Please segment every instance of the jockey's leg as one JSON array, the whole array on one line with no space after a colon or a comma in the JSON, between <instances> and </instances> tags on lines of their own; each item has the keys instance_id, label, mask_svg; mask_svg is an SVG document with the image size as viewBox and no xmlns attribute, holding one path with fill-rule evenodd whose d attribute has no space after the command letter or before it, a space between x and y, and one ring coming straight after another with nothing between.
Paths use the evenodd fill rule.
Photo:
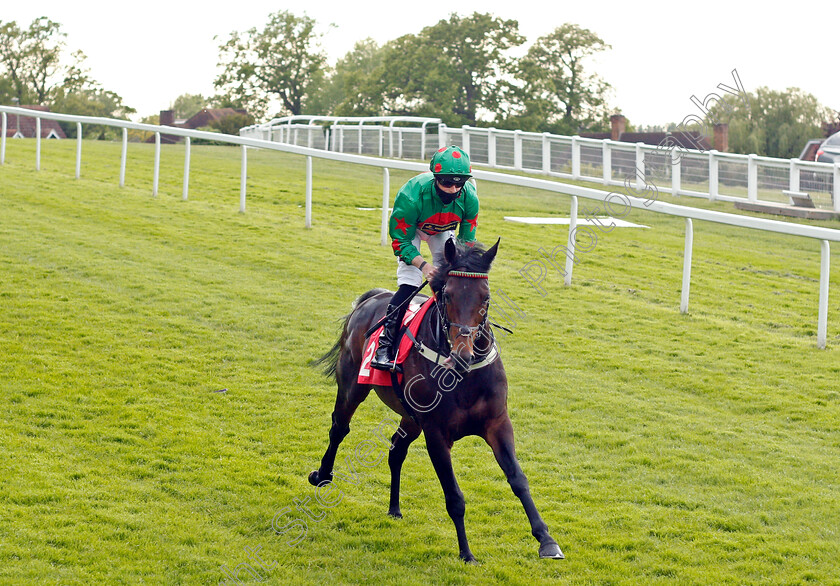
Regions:
<instances>
[{"instance_id":1,"label":"jockey's leg","mask_svg":"<svg viewBox=\"0 0 840 586\"><path fill-rule=\"evenodd\" d=\"M392 370L395 366L395 361L398 349L398 342L396 338L404 315L409 303L405 301L422 282L422 272L418 268L398 260L397 277L398 290L387 305L386 314L390 313L397 306L404 304L390 319L386 320L378 342L376 353L371 362L371 367L380 370ZM419 250L421 240L419 236L415 236L412 243Z\"/></svg>"},{"instance_id":2,"label":"jockey's leg","mask_svg":"<svg viewBox=\"0 0 840 586\"><path fill-rule=\"evenodd\" d=\"M386 313L393 313L385 322L378 343L376 353L371 362L371 367L382 370L389 370L393 369L398 347L397 335L408 305L407 301L417 287L408 284L400 285L387 307Z\"/></svg>"},{"instance_id":3,"label":"jockey's leg","mask_svg":"<svg viewBox=\"0 0 840 586\"><path fill-rule=\"evenodd\" d=\"M455 239L455 233L451 229L450 231L442 232L429 237L429 239L427 243L432 254L433 263L437 268L444 260L444 250L446 241L450 239Z\"/></svg>"}]
</instances>

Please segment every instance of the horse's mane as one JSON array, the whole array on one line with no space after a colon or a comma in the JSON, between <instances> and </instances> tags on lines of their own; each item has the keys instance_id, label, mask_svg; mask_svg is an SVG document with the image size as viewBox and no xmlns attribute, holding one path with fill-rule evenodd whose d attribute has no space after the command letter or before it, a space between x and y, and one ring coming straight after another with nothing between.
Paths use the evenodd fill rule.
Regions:
<instances>
[{"instance_id":1,"label":"horse's mane","mask_svg":"<svg viewBox=\"0 0 840 586\"><path fill-rule=\"evenodd\" d=\"M433 291L440 291L444 284L449 272L453 270L484 273L489 272L492 259L485 258L486 248L481 244L476 242L473 246L466 245L457 240L452 240L455 244L456 254L454 262L450 263L444 259L441 264L436 267L435 275L429 283Z\"/></svg>"}]
</instances>

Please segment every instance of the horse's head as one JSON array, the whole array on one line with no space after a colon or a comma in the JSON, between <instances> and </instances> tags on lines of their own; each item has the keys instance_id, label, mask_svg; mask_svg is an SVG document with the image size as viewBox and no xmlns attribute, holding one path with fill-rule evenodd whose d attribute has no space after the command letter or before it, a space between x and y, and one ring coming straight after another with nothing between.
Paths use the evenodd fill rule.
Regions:
<instances>
[{"instance_id":1,"label":"horse's head","mask_svg":"<svg viewBox=\"0 0 840 586\"><path fill-rule=\"evenodd\" d=\"M448 340L456 369L464 371L474 360L474 346L478 335L488 335L482 332L487 316L490 299L488 276L491 264L497 253L499 241L487 251L479 245L468 247L449 239L444 248L445 262L438 267L432 280L431 285L440 304L442 324Z\"/></svg>"}]
</instances>

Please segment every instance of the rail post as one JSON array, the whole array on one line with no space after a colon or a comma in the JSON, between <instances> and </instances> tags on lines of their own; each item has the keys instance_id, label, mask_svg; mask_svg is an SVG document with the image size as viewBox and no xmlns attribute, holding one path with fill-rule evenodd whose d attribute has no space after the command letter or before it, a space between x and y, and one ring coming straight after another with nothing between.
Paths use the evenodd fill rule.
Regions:
<instances>
[{"instance_id":1,"label":"rail post","mask_svg":"<svg viewBox=\"0 0 840 586\"><path fill-rule=\"evenodd\" d=\"M153 197L157 197L158 193L159 183L160 151L161 147L161 139L160 132L155 132L155 147L154 158L153 181Z\"/></svg>"},{"instance_id":2,"label":"rail post","mask_svg":"<svg viewBox=\"0 0 840 586\"><path fill-rule=\"evenodd\" d=\"M41 121L40 117L36 117L36 170L40 172L41 164L40 166L41 158Z\"/></svg>"},{"instance_id":3,"label":"rail post","mask_svg":"<svg viewBox=\"0 0 840 586\"><path fill-rule=\"evenodd\" d=\"M0 125L0 165L5 164L6 139L7 129L7 116L6 112L2 112L1 120Z\"/></svg>"},{"instance_id":4,"label":"rail post","mask_svg":"<svg viewBox=\"0 0 840 586\"><path fill-rule=\"evenodd\" d=\"M182 199L187 202L188 199L191 152L191 141L188 135L185 139L185 151L184 170L182 194Z\"/></svg>"},{"instance_id":5,"label":"rail post","mask_svg":"<svg viewBox=\"0 0 840 586\"><path fill-rule=\"evenodd\" d=\"M241 160L240 183L240 206L239 210L243 214L246 210L246 194L247 172L247 148L245 145L241 145Z\"/></svg>"},{"instance_id":6,"label":"rail post","mask_svg":"<svg viewBox=\"0 0 840 586\"><path fill-rule=\"evenodd\" d=\"M122 189L125 185L125 181L126 165L127 156L128 134L127 128L122 128L122 143L120 165L119 181L119 185Z\"/></svg>"},{"instance_id":7,"label":"rail post","mask_svg":"<svg viewBox=\"0 0 840 586\"><path fill-rule=\"evenodd\" d=\"M602 143L602 169L603 185L609 185L611 181L611 173L612 169L611 154L612 153L610 139L605 139Z\"/></svg>"},{"instance_id":8,"label":"rail post","mask_svg":"<svg viewBox=\"0 0 840 586\"><path fill-rule=\"evenodd\" d=\"M565 271L564 282L565 286L571 286L572 274L575 257L576 243L575 236L577 224L577 220L578 200L577 196L572 196L571 201L570 218L567 247L568 251L565 264Z\"/></svg>"},{"instance_id":9,"label":"rail post","mask_svg":"<svg viewBox=\"0 0 840 586\"><path fill-rule=\"evenodd\" d=\"M305 201L305 228L312 228L312 156L306 156L306 178Z\"/></svg>"},{"instance_id":10,"label":"rail post","mask_svg":"<svg viewBox=\"0 0 840 586\"><path fill-rule=\"evenodd\" d=\"M714 201L717 199L719 191L719 161L717 156L718 152L717 150L709 150L709 201Z\"/></svg>"},{"instance_id":11,"label":"rail post","mask_svg":"<svg viewBox=\"0 0 840 586\"><path fill-rule=\"evenodd\" d=\"M757 201L758 185L758 174L757 155L751 153L748 157L748 201L754 202Z\"/></svg>"},{"instance_id":12,"label":"rail post","mask_svg":"<svg viewBox=\"0 0 840 586\"><path fill-rule=\"evenodd\" d=\"M681 295L680 312L684 314L688 313L692 257L693 243L693 223L691 218L686 218L685 246L684 249L684 260Z\"/></svg>"},{"instance_id":13,"label":"rail post","mask_svg":"<svg viewBox=\"0 0 840 586\"><path fill-rule=\"evenodd\" d=\"M80 179L81 169L82 145L82 124L78 122L76 124L77 137L76 150L76 157L75 178Z\"/></svg>"},{"instance_id":14,"label":"rail post","mask_svg":"<svg viewBox=\"0 0 840 586\"><path fill-rule=\"evenodd\" d=\"M390 192L390 175L388 167L383 168L383 183L382 204L381 227L381 245L386 246L388 243L389 221L390 216L389 214Z\"/></svg>"},{"instance_id":15,"label":"rail post","mask_svg":"<svg viewBox=\"0 0 840 586\"><path fill-rule=\"evenodd\" d=\"M825 349L826 345L829 284L830 270L830 245L828 240L821 240L821 258L820 279L819 298L818 321L817 343L818 349Z\"/></svg>"}]
</instances>

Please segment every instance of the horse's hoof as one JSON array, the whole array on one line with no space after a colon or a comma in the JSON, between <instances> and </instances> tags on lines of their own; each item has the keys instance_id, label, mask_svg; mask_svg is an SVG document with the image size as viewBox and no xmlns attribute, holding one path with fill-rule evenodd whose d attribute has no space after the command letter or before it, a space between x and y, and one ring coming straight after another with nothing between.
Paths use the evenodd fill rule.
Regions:
<instances>
[{"instance_id":1,"label":"horse's hoof","mask_svg":"<svg viewBox=\"0 0 840 586\"><path fill-rule=\"evenodd\" d=\"M388 515L394 518L398 519L402 519L403 517L402 512L398 509L394 511L390 510L388 511Z\"/></svg>"},{"instance_id":2,"label":"horse's hoof","mask_svg":"<svg viewBox=\"0 0 840 586\"><path fill-rule=\"evenodd\" d=\"M314 486L318 486L319 484L319 477L318 470L313 470L308 476L308 482Z\"/></svg>"},{"instance_id":3,"label":"horse's hoof","mask_svg":"<svg viewBox=\"0 0 840 586\"><path fill-rule=\"evenodd\" d=\"M478 562L474 555L470 552L466 552L468 553L466 554L461 553L459 556L464 563L473 565L478 564Z\"/></svg>"},{"instance_id":4,"label":"horse's hoof","mask_svg":"<svg viewBox=\"0 0 840 586\"><path fill-rule=\"evenodd\" d=\"M565 559L565 557L557 543L549 543L540 547L539 551L539 555L541 559L556 559L558 560Z\"/></svg>"}]
</instances>

